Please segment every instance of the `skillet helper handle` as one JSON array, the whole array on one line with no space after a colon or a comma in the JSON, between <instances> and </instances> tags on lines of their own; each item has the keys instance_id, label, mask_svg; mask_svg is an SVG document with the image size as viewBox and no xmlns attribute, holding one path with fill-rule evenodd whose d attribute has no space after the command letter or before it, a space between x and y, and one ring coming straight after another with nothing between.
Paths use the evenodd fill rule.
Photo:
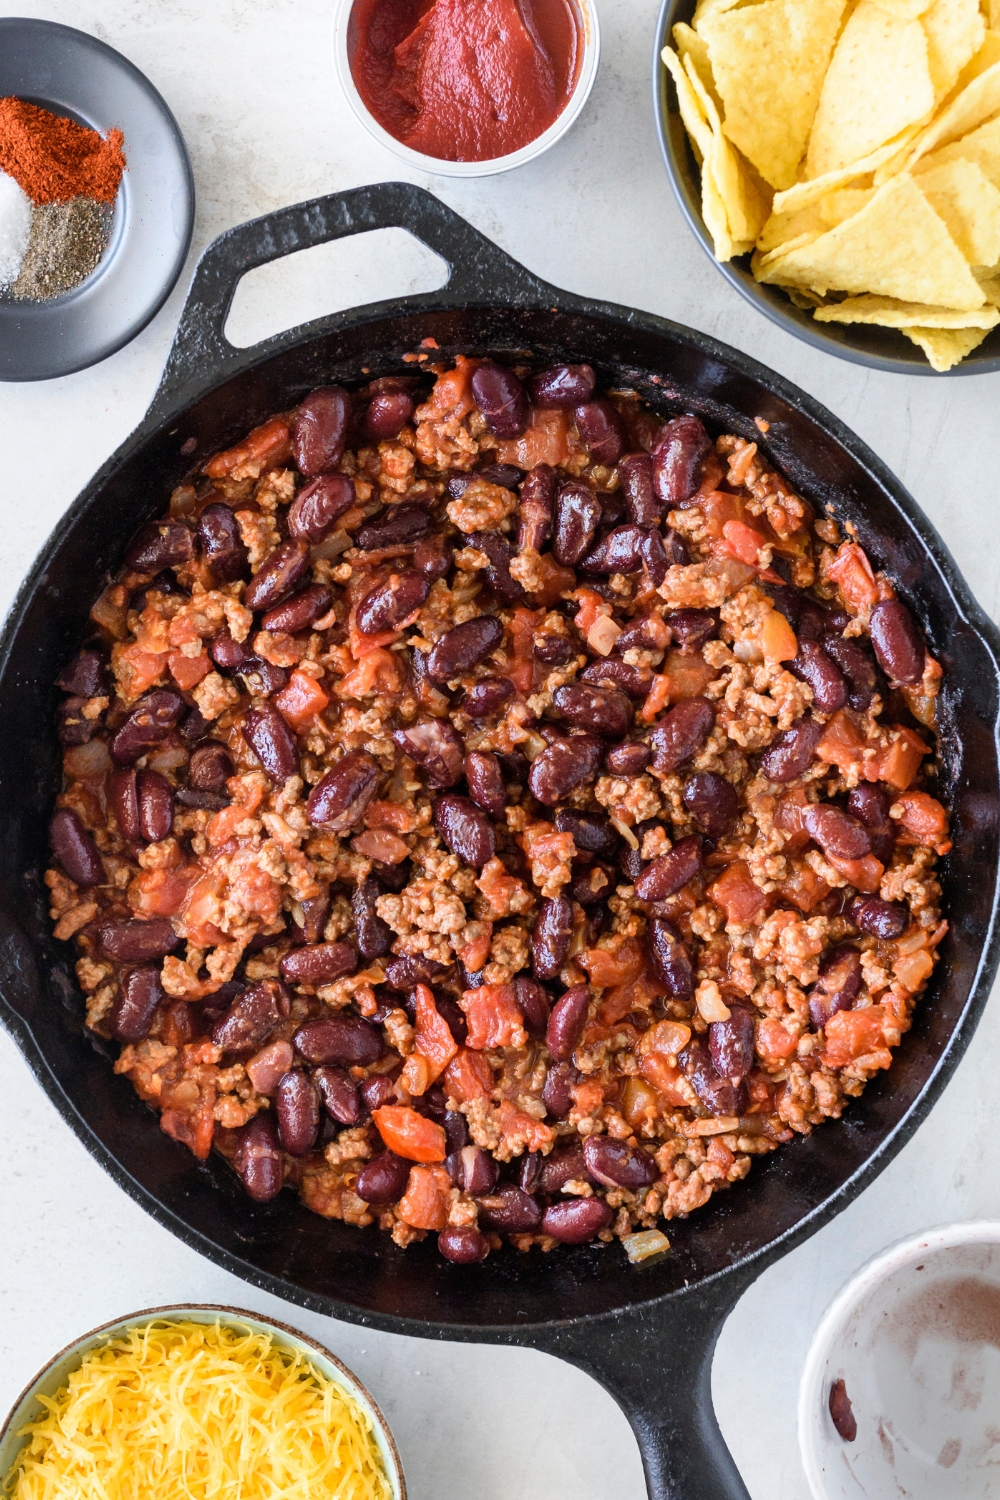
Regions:
<instances>
[{"instance_id":1,"label":"skillet helper handle","mask_svg":"<svg viewBox=\"0 0 1000 1500\"><path fill-rule=\"evenodd\" d=\"M733 1269L709 1283L614 1316L545 1330L542 1338L525 1340L586 1370L615 1397L633 1427L640 1449L650 1500L751 1500L723 1437L714 1410L711 1386L712 1361L719 1334L732 1308L757 1273Z\"/></svg>"},{"instance_id":2,"label":"skillet helper handle","mask_svg":"<svg viewBox=\"0 0 1000 1500\"><path fill-rule=\"evenodd\" d=\"M176 393L210 376L213 385L291 340L283 333L250 349L236 349L225 336L225 325L238 283L246 272L295 252L360 233L391 227L403 228L444 259L451 270L445 289L405 300L408 307L439 303L446 290L449 305L537 302L547 286L437 198L417 185L390 181L349 190L289 206L226 231L209 245L198 263L152 410L168 410ZM304 334L301 328L294 335L297 343Z\"/></svg>"}]
</instances>

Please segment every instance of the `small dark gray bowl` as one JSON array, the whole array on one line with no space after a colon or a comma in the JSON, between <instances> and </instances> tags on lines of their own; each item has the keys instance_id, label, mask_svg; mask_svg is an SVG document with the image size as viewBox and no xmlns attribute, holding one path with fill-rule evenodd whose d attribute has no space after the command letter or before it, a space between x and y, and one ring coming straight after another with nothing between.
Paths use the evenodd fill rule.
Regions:
<instances>
[{"instance_id":1,"label":"small dark gray bowl","mask_svg":"<svg viewBox=\"0 0 1000 1500\"><path fill-rule=\"evenodd\" d=\"M757 283L752 274L749 254L721 264L715 257L713 242L701 214L700 173L680 116L674 83L661 60L662 47L672 43L672 29L677 22L690 22L697 0L662 0L656 28L653 58L653 107L663 160L678 203L695 236L722 276L749 302L774 323L815 348L861 365L900 374L938 376L922 352L899 331L860 325L817 324L810 312L795 307L781 287ZM996 326L977 349L944 375L953 376L987 373L1000 370L1000 325Z\"/></svg>"},{"instance_id":2,"label":"small dark gray bowl","mask_svg":"<svg viewBox=\"0 0 1000 1500\"><path fill-rule=\"evenodd\" d=\"M34 381L65 375L98 363L131 341L160 309L181 273L190 243L194 211L194 184L187 151L179 128L164 100L145 76L113 48L79 30L42 20L0 17L0 97L15 96L104 133L115 127L123 131L127 168L116 200L109 244L97 268L74 290L46 301L17 301L0 292L0 382Z\"/></svg>"}]
</instances>

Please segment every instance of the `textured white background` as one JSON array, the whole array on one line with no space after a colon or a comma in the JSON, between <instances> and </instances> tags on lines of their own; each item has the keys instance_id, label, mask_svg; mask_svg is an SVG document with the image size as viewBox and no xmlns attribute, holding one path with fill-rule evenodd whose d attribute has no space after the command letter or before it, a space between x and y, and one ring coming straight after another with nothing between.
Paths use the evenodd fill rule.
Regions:
<instances>
[{"instance_id":1,"label":"textured white background","mask_svg":"<svg viewBox=\"0 0 1000 1500\"><path fill-rule=\"evenodd\" d=\"M49 1354L90 1326L145 1305L201 1299L241 1304L284 1317L322 1338L368 1383L396 1431L414 1500L640 1500L645 1493L636 1443L615 1403L583 1374L533 1352L430 1343L363 1331L300 1311L242 1285L174 1240L110 1183L51 1108L5 1035L0 1037L0 1413ZM648 96L655 0L600 0L604 58L592 100L573 133L542 160L512 175L463 184L419 179L524 263L560 287L662 313L750 352L828 405L898 473L939 528L984 607L996 614L1000 554L995 473L1000 375L949 380L879 375L816 353L771 326L729 289L695 244L674 204L658 156ZM333 189L409 175L354 122L331 67L331 0L54 0L18 0L15 12L81 26L116 47L149 76L174 110L191 152L199 200L192 260L168 305L132 345L95 369L45 384L0 387L0 506L0 603L6 604L53 525L92 473L138 423L154 391L197 252L222 229L271 209ZM873 1252L903 1233L937 1222L996 1214L1000 1172L992 1129L1000 1020L993 1006L940 1104L895 1163L847 1212L763 1276L733 1313L720 1342L713 1376L718 1415L754 1500L807 1500L793 1425L798 1373L814 1325L834 1290ZM319 313L437 285L441 263L395 230L375 239L326 248L245 281L230 329L244 344Z\"/></svg>"}]
</instances>

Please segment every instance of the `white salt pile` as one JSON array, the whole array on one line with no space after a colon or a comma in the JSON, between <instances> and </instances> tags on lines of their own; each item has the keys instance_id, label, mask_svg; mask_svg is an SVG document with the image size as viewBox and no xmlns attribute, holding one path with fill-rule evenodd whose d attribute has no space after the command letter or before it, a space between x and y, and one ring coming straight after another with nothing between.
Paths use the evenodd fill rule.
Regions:
<instances>
[{"instance_id":1,"label":"white salt pile","mask_svg":"<svg viewBox=\"0 0 1000 1500\"><path fill-rule=\"evenodd\" d=\"M17 278L27 249L32 222L33 210L31 200L16 181L6 173L0 172L0 290L10 286Z\"/></svg>"}]
</instances>

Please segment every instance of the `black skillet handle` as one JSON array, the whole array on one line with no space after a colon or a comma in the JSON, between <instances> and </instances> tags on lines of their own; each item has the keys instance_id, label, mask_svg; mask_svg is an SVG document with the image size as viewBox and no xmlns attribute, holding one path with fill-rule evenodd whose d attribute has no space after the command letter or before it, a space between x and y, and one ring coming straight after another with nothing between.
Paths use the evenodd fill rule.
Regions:
<instances>
[{"instance_id":1,"label":"black skillet handle","mask_svg":"<svg viewBox=\"0 0 1000 1500\"><path fill-rule=\"evenodd\" d=\"M543 1330L539 1338L533 1334L524 1341L579 1366L605 1386L623 1408L639 1442L650 1500L751 1500L722 1436L714 1410L711 1387L712 1360L719 1334L733 1307L758 1273L737 1266L708 1283L617 1315Z\"/></svg>"},{"instance_id":2,"label":"black skillet handle","mask_svg":"<svg viewBox=\"0 0 1000 1500\"><path fill-rule=\"evenodd\" d=\"M177 394L209 378L214 385L273 349L278 350L289 337L285 333L249 349L237 350L225 337L224 329L237 285L246 272L283 256L341 238L382 228L397 227L407 230L446 261L451 271L446 289L448 305L537 303L547 287L543 283L437 198L418 186L398 181L355 188L286 207L226 231L209 245L198 263L151 413L168 412ZM405 299L411 307L440 300L445 288L428 296Z\"/></svg>"}]
</instances>

